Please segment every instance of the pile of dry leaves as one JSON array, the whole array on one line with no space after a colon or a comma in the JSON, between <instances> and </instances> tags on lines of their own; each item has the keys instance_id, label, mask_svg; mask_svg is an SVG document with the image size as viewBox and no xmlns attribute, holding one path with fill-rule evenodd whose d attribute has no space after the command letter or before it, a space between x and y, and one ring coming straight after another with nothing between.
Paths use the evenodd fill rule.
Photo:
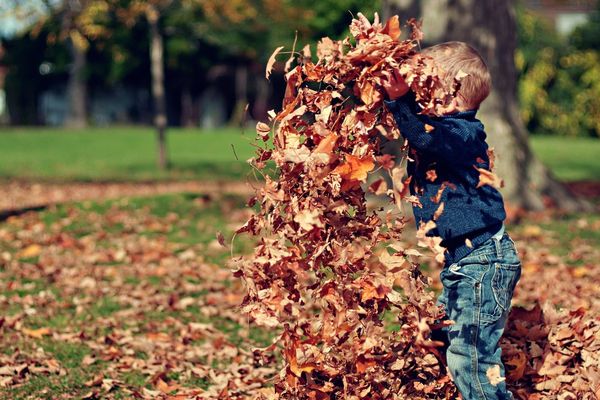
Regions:
<instances>
[{"instance_id":1,"label":"pile of dry leaves","mask_svg":"<svg viewBox=\"0 0 600 400\"><path fill-rule=\"evenodd\" d=\"M345 398L349 399L430 398L433 393L444 393L449 397L454 396L454 389L435 356L435 343L429 339L430 326L440 315L431 293L426 291L428 281L419 271L415 262L418 252L398 245L406 221L399 212L403 201L418 202L408 191L403 169L388 155L380 155L381 137L396 139L400 137L392 116L383 105L383 82L398 74L402 76L416 95L425 112L433 114L451 99L451 94L443 90L434 66L416 51L422 33L414 21L409 21L411 32L409 40L399 40L401 33L398 18L394 17L384 25L376 19L372 25L362 16L349 26L353 37L337 42L324 37L317 45L317 63L312 63L310 48L305 46L297 66L286 74L287 87L282 111L271 114L271 126L260 122L257 126L258 135L266 144L251 161L258 171L266 170L269 159L276 163L277 180L266 177L265 185L250 202L250 207L258 203L259 209L238 232L250 232L261 237L252 257L234 259L236 274L244 280L247 290L243 308L260 326L283 327L281 334L266 353L281 345L285 365L274 385L280 398L297 399ZM380 215L366 206L366 192L388 196L399 208ZM390 174L393 184L390 189L381 177L364 189L361 185L377 166ZM420 234L423 243L439 251L438 241L424 236L425 230L435 226L430 224ZM272 56L267 69L267 76L273 64L280 47ZM385 328L392 321L399 327L392 333ZM384 322L386 311L397 318L389 318Z\"/></svg>"},{"instance_id":2,"label":"pile of dry leaves","mask_svg":"<svg viewBox=\"0 0 600 400\"><path fill-rule=\"evenodd\" d=\"M258 325L282 330L271 346L256 351L268 362L277 348L281 353L284 364L275 382L275 397L285 399L405 399L456 398L457 394L441 363L435 342L430 340L430 328L440 314L431 291L426 290L431 281L419 272L417 262L420 252L399 245L406 222L400 211L403 202L414 203L419 200L409 194L401 163L380 151L381 138L394 139L401 137L383 103L383 83L395 75L403 76L426 113L433 114L453 97L442 89L435 67L416 51L422 33L415 21L409 21L411 32L407 40L400 40L400 28L397 16L382 24L376 19L372 25L362 15L349 26L353 38L336 41L324 37L317 45L317 63L312 62L310 46L305 46L293 69L294 52L286 64L286 92L281 112L269 114L271 124L257 123L258 140L265 143L250 162L261 173L274 161L276 180L265 174L265 184L248 203L258 211L236 233L248 232L260 239L251 256L232 259L236 276L243 280L247 292L242 306ZM585 318L583 309L564 314L544 314L538 308L514 315L504 345L512 385L522 398L594 398L587 394L598 381L598 320ZM387 197L398 206L394 211L368 210L365 197L369 192ZM436 224L432 222L418 231L419 244L430 248L438 261L442 255L439 239L424 236ZM378 168L388 172L394 185L390 188L382 178L366 186L366 178ZM267 78L281 48L277 49L267 65ZM482 185L495 180L489 171L484 171ZM536 397L529 397L531 385L535 385ZM580 376L562 374L569 368ZM551 327L542 318L552 319ZM538 347L541 339L547 348Z\"/></svg>"}]
</instances>

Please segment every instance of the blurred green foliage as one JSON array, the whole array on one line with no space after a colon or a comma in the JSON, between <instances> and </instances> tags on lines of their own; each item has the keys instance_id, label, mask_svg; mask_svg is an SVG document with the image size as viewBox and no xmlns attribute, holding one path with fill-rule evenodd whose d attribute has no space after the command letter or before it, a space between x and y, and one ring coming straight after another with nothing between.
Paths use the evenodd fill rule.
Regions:
<instances>
[{"instance_id":1,"label":"blurred green foliage","mask_svg":"<svg viewBox=\"0 0 600 400\"><path fill-rule=\"evenodd\" d=\"M520 73L519 90L521 113L529 131L533 133L562 135L567 136L585 136L600 137L600 7L591 14L587 23L578 27L567 37L560 36L548 22L530 11L521 10L518 14L519 37L520 41L516 55L516 65Z\"/></svg>"}]
</instances>

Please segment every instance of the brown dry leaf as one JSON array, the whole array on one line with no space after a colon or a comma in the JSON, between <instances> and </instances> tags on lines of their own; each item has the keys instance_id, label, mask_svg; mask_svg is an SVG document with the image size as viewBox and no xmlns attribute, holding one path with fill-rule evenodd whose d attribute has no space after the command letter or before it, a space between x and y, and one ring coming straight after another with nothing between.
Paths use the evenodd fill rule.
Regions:
<instances>
[{"instance_id":1,"label":"brown dry leaf","mask_svg":"<svg viewBox=\"0 0 600 400\"><path fill-rule=\"evenodd\" d=\"M514 381L516 381L522 378L525 372L527 360L526 355L522 352L518 352L504 363L510 367L508 371L508 378Z\"/></svg>"},{"instance_id":2,"label":"brown dry leaf","mask_svg":"<svg viewBox=\"0 0 600 400\"><path fill-rule=\"evenodd\" d=\"M387 182L383 179L378 179L369 185L369 190L373 193L377 195L381 195L386 193L388 189Z\"/></svg>"},{"instance_id":3,"label":"brown dry leaf","mask_svg":"<svg viewBox=\"0 0 600 400\"><path fill-rule=\"evenodd\" d=\"M492 172L488 170L483 168L479 168L475 167L475 168L480 174L479 178L479 182L476 188L479 188L485 185L489 185L499 190L504 186L503 180L496 175Z\"/></svg>"},{"instance_id":4,"label":"brown dry leaf","mask_svg":"<svg viewBox=\"0 0 600 400\"><path fill-rule=\"evenodd\" d=\"M434 211L433 220L436 221L437 221L443 212L444 210L444 202L441 202L439 205L439 206L435 212Z\"/></svg>"},{"instance_id":5,"label":"brown dry leaf","mask_svg":"<svg viewBox=\"0 0 600 400\"><path fill-rule=\"evenodd\" d=\"M223 233L219 231L217 231L216 236L218 242L220 246L226 247L225 240Z\"/></svg>"},{"instance_id":6,"label":"brown dry leaf","mask_svg":"<svg viewBox=\"0 0 600 400\"><path fill-rule=\"evenodd\" d=\"M281 46L277 48L276 48L274 52L271 55L267 62L265 70L265 79L269 79L271 72L276 61L276 57L284 47L285 46Z\"/></svg>"}]
</instances>

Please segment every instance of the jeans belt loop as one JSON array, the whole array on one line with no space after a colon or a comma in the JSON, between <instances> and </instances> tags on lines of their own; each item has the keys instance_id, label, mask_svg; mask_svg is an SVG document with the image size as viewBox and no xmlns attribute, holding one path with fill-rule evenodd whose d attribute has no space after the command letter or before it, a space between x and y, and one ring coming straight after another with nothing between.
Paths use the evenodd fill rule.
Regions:
<instances>
[{"instance_id":1,"label":"jeans belt loop","mask_svg":"<svg viewBox=\"0 0 600 400\"><path fill-rule=\"evenodd\" d=\"M496 257L500 257L502 252L501 243L501 239L496 238L492 238L494 242L496 254Z\"/></svg>"}]
</instances>

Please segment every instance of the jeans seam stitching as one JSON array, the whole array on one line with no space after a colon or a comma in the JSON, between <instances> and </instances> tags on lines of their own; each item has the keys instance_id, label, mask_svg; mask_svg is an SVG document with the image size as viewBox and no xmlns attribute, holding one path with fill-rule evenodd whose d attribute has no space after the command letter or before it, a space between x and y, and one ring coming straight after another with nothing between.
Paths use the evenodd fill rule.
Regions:
<instances>
[{"instance_id":1,"label":"jeans seam stitching","mask_svg":"<svg viewBox=\"0 0 600 400\"><path fill-rule=\"evenodd\" d=\"M477 311L474 316L475 329L475 333L474 338L471 344L472 365L473 369L472 375L477 387L477 389L479 392L480 399L485 400L487 399L483 387L481 380L479 378L479 365L477 345L479 340L480 324L481 312L482 290L482 285L480 284L476 286L475 295L476 299Z\"/></svg>"}]
</instances>

